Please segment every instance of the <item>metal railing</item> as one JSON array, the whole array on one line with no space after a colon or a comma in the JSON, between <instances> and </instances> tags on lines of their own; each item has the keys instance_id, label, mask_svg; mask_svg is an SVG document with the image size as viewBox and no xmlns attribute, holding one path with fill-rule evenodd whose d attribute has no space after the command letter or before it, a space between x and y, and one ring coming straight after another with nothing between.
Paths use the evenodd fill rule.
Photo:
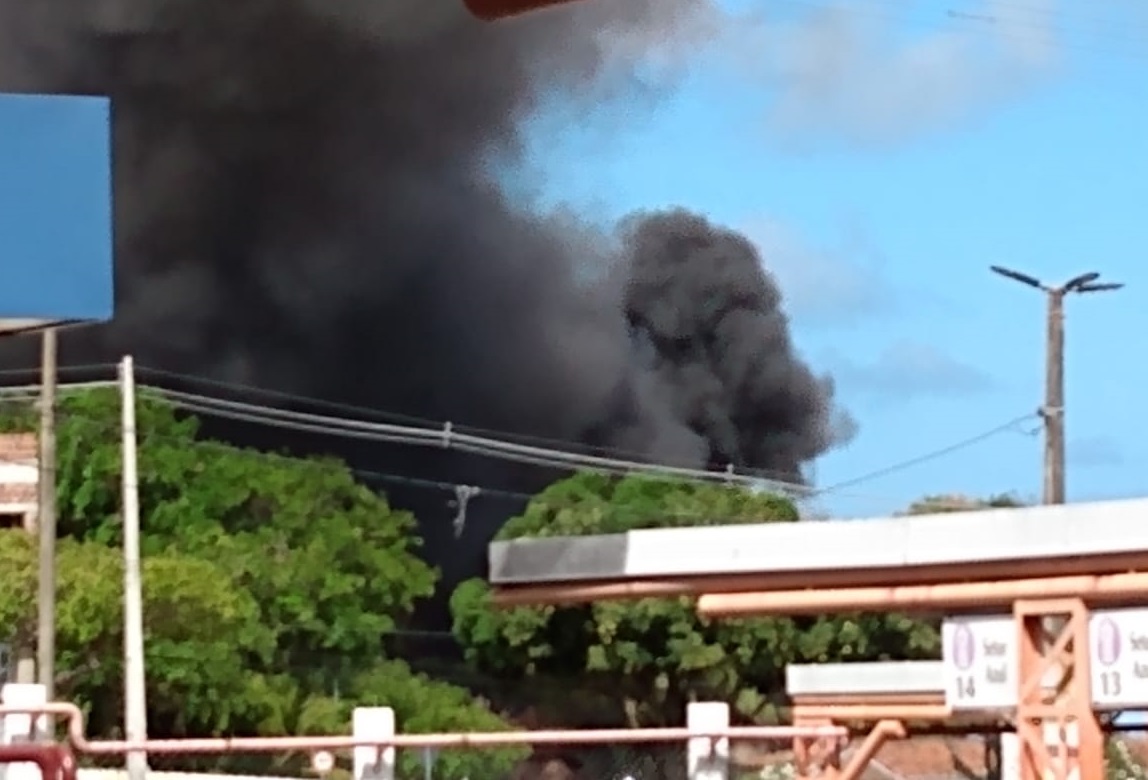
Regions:
<instances>
[{"instance_id":1,"label":"metal railing","mask_svg":"<svg viewBox=\"0 0 1148 780\"><path fill-rule=\"evenodd\" d=\"M33 706L0 706L0 715L48 715L65 721L68 743L75 752L90 755L114 755L139 752L170 755L224 753L256 753L352 749L356 747L403 748L491 747L521 745L556 745L675 742L702 739L775 739L848 737L848 729L834 726L787 726L733 727L712 732L683 728L658 728L403 734L375 737L347 736L238 737L128 740L90 740L85 736L83 714L76 705L61 701Z\"/></svg>"}]
</instances>

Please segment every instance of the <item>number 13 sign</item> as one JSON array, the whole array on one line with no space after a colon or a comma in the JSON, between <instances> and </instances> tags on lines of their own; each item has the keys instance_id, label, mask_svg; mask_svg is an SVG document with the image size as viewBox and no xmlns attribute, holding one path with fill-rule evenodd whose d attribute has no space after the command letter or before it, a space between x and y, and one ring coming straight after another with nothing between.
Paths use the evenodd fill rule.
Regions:
<instances>
[{"instance_id":1,"label":"number 13 sign","mask_svg":"<svg viewBox=\"0 0 1148 780\"><path fill-rule=\"evenodd\" d=\"M1090 624L1092 696L1095 706L1102 709L1140 708L1148 705L1148 610L1142 609L1094 612Z\"/></svg>"}]
</instances>

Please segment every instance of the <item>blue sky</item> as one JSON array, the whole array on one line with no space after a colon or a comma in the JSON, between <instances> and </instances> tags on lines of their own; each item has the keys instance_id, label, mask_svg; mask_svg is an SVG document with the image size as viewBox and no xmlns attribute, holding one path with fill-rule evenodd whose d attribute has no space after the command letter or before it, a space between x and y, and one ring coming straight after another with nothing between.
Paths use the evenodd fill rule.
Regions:
<instances>
[{"instance_id":1,"label":"blue sky","mask_svg":"<svg viewBox=\"0 0 1148 780\"><path fill-rule=\"evenodd\" d=\"M785 292L797 344L814 368L837 377L841 402L860 422L855 440L816 463L817 484L830 487L960 443L1038 409L1043 391L1044 299L1037 291L991 275L989 264L1008 265L1056 283L1091 269L1129 285L1124 291L1070 299L1067 328L1067 389L1070 501L1141 496L1148 446L1139 402L1148 372L1135 344L1148 327L1148 221L1143 216L1148 197L1148 5L1119 0L1067 4L1047 0L864 0L754 4L729 1L723 8L704 7L707 25L688 19L684 35L665 34L644 68L662 89L656 100L611 105L576 126L540 120L532 137L531 163L546 181L538 200L607 222L636 209L682 204L750 234ZM948 454L831 492L821 506L838 517L876 516L894 511L924 494L1015 492L1023 498L1039 497L1041 442L1035 418Z\"/></svg>"}]
</instances>

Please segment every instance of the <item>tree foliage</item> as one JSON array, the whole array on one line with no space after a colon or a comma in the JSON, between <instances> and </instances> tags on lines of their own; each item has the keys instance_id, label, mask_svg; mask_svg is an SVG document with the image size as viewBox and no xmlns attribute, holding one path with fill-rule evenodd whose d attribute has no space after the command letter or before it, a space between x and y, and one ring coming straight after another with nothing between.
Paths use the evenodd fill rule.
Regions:
<instances>
[{"instance_id":1,"label":"tree foliage","mask_svg":"<svg viewBox=\"0 0 1148 780\"><path fill-rule=\"evenodd\" d=\"M572 607L524 607L502 610L491 607L489 587L479 579L461 584L452 597L453 629L469 663L481 671L503 677L577 681L576 689L587 693L595 708L608 707L614 718L635 725L678 723L686 702L697 699L729 700L745 718L766 719L784 684L784 670L787 663L933 657L939 644L935 628L900 615L855 615L798 619L709 620L698 617L689 599L648 599L631 602L604 602ZM524 513L506 524L498 538L618 533L640 528L797 521L797 509L786 499L740 488L633 477L620 479L584 474L553 485L530 502Z\"/></svg>"},{"instance_id":2,"label":"tree foliage","mask_svg":"<svg viewBox=\"0 0 1148 780\"><path fill-rule=\"evenodd\" d=\"M1106 780L1147 780L1148 772L1143 764L1132 752L1127 741L1118 737L1109 736L1105 744L1105 774Z\"/></svg>"},{"instance_id":3,"label":"tree foliage","mask_svg":"<svg viewBox=\"0 0 1148 780\"><path fill-rule=\"evenodd\" d=\"M999 494L990 496L986 498L978 498L960 494L944 494L942 495L927 495L914 502L901 514L906 515L917 515L972 511L997 508L1017 508L1025 506L1024 502L1012 494Z\"/></svg>"},{"instance_id":4,"label":"tree foliage","mask_svg":"<svg viewBox=\"0 0 1148 780\"><path fill-rule=\"evenodd\" d=\"M199 438L197 419L181 416L160 398L141 396L138 403L139 471L149 717L149 730L153 735L346 733L352 706L381 702L395 708L401 730L498 729L504 723L461 689L427 680L400 663L381 658L382 637L407 623L415 601L432 593L437 573L418 558L413 516L390 507L385 498L358 484L343 463L329 459L300 459L243 449ZM122 719L122 614L120 406L116 392L94 391L65 397L58 422L58 525L61 535L58 564L58 690L90 709L91 726L98 734L115 734ZM30 539L22 531L0 534L0 641L27 637L35 625L35 561ZM439 778L481 774L506 765L517 753L470 752L435 770ZM2 422L7 430L27 429L28 417L19 409Z\"/></svg>"},{"instance_id":5,"label":"tree foliage","mask_svg":"<svg viewBox=\"0 0 1148 780\"><path fill-rule=\"evenodd\" d=\"M217 562L232 571L237 584L253 594L277 635L275 665L295 667L313 662L316 651L337 651L353 659L374 656L380 637L408 615L415 600L431 594L436 574L415 556L414 518L408 513L393 510L382 496L357 483L343 463L328 459L294 459L197 439L197 419L177 416L171 407L152 397L139 405L139 483L145 557L172 548ZM122 478L118 426L118 399L114 393L91 392L66 399L61 422L58 471L60 531L74 538L117 546L121 543L120 488Z\"/></svg>"},{"instance_id":6,"label":"tree foliage","mask_svg":"<svg viewBox=\"0 0 1148 780\"><path fill-rule=\"evenodd\" d=\"M265 655L272 649L272 636L260 623L259 605L248 592L232 587L226 570L210 561L164 552L143 561L144 609L148 617L145 641L151 721L181 732L189 724L208 724L221 731L246 714L244 660L250 654ZM58 694L90 705L93 723L106 729L118 720L118 707L108 708L111 686L121 685L123 636L122 557L104 545L65 539L58 545L57 610ZM0 568L4 573L0 587L0 624L14 640L28 642L36 630L36 551L34 538L20 530L0 531Z\"/></svg>"}]
</instances>

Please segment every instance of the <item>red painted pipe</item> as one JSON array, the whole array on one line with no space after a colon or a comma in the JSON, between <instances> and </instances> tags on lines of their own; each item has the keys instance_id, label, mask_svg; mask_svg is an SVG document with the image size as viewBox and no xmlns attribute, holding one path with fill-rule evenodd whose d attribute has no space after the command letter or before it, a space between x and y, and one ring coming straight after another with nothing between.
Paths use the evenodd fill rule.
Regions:
<instances>
[{"instance_id":1,"label":"red painted pipe","mask_svg":"<svg viewBox=\"0 0 1148 780\"><path fill-rule=\"evenodd\" d=\"M68 747L53 743L21 743L10 745L0 746L0 763L35 763L39 767L43 780L76 780L76 763Z\"/></svg>"},{"instance_id":2,"label":"red painted pipe","mask_svg":"<svg viewBox=\"0 0 1148 780\"><path fill-rule=\"evenodd\" d=\"M576 0L464 0L464 3L471 14L484 21L494 21L505 18L519 15L547 7L566 4Z\"/></svg>"}]
</instances>

